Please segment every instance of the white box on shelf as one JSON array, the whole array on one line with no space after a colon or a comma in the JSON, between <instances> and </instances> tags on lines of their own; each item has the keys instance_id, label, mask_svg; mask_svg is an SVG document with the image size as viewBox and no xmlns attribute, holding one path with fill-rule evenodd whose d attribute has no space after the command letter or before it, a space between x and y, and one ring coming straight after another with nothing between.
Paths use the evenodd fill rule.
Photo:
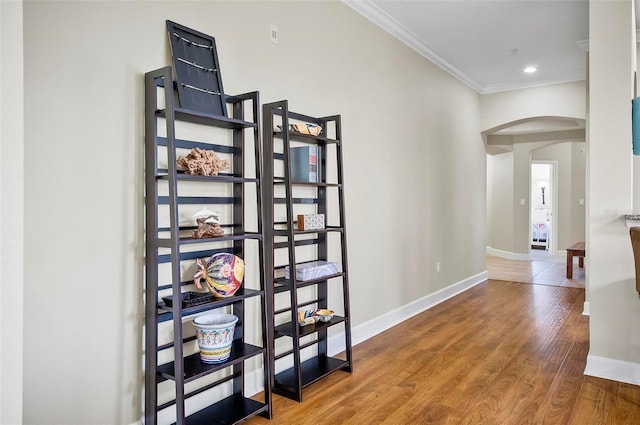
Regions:
<instances>
[{"instance_id":1,"label":"white box on shelf","mask_svg":"<svg viewBox=\"0 0 640 425\"><path fill-rule=\"evenodd\" d=\"M337 264L334 262L330 262L322 260L309 262L296 265L296 280L300 281L304 281L316 279L338 273ZM289 266L285 266L285 278L290 280L290 270Z\"/></svg>"},{"instance_id":2,"label":"white box on shelf","mask_svg":"<svg viewBox=\"0 0 640 425\"><path fill-rule=\"evenodd\" d=\"M325 214L301 214L297 216L297 230L301 231L316 230L325 229Z\"/></svg>"}]
</instances>

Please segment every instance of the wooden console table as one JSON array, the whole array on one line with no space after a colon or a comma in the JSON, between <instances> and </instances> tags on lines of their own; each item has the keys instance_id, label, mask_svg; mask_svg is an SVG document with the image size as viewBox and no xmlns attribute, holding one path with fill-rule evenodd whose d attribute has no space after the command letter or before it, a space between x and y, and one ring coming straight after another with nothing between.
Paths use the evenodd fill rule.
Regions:
<instances>
[{"instance_id":1,"label":"wooden console table","mask_svg":"<svg viewBox=\"0 0 640 425\"><path fill-rule=\"evenodd\" d=\"M577 242L571 246L566 249L567 255L567 261L566 278L571 279L573 275L573 257L578 256L579 258L579 268L584 268L585 244L584 242Z\"/></svg>"}]
</instances>

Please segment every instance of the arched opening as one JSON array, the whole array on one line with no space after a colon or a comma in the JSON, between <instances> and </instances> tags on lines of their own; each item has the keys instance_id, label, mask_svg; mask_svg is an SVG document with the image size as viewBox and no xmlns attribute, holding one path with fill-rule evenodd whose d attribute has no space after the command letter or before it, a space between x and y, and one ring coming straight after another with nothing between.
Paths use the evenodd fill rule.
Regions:
<instances>
[{"instance_id":1,"label":"arched opening","mask_svg":"<svg viewBox=\"0 0 640 425\"><path fill-rule=\"evenodd\" d=\"M544 256L561 261L566 255L565 248L578 241L584 241L585 235L586 158L585 151L585 120L569 117L542 116L522 119L499 125L482 133L487 152L487 250L489 254L513 260L534 260ZM544 207L548 205L546 201L552 201L553 211L545 209L544 221L540 217L541 203L541 190L532 173L533 164L553 164L553 172L545 188L546 196ZM541 246L545 247L542 251L534 249ZM535 243L532 238L537 235Z\"/></svg>"},{"instance_id":2,"label":"arched opening","mask_svg":"<svg viewBox=\"0 0 640 425\"><path fill-rule=\"evenodd\" d=\"M546 142L555 143L563 141L585 141L585 120L580 118L552 116L535 116L521 119L502 124L486 130L481 133L488 154L492 155L510 151L512 151L514 143Z\"/></svg>"}]
</instances>

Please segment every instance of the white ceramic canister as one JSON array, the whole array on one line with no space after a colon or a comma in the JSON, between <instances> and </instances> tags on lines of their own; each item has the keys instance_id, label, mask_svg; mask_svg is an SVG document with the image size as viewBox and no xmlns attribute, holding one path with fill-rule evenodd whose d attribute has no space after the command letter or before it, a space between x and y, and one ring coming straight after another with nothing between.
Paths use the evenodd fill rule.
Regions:
<instances>
[{"instance_id":1,"label":"white ceramic canister","mask_svg":"<svg viewBox=\"0 0 640 425\"><path fill-rule=\"evenodd\" d=\"M220 363L226 361L230 356L234 333L238 317L231 314L222 313L220 314L210 314L197 317L193 320L194 325L196 328L197 339L200 351L201 360L206 363Z\"/></svg>"}]
</instances>

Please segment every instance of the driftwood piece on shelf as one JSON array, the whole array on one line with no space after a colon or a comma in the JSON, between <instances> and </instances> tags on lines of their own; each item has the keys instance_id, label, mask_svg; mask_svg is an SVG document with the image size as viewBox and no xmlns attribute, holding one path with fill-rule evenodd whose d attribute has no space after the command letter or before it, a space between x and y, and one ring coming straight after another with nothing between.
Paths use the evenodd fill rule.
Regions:
<instances>
[{"instance_id":1,"label":"driftwood piece on shelf","mask_svg":"<svg viewBox=\"0 0 640 425\"><path fill-rule=\"evenodd\" d=\"M206 221L209 217L202 217L195 219L198 225L197 229L193 231L193 238L197 239L210 238L220 237L224 236L224 231L221 226L217 223L211 223Z\"/></svg>"},{"instance_id":2,"label":"driftwood piece on shelf","mask_svg":"<svg viewBox=\"0 0 640 425\"><path fill-rule=\"evenodd\" d=\"M218 175L220 171L224 171L230 167L230 164L228 160L224 160L219 158L216 152L199 148L193 148L187 156L178 158L177 163L178 169L185 172L187 174L194 175L211 176Z\"/></svg>"}]
</instances>

